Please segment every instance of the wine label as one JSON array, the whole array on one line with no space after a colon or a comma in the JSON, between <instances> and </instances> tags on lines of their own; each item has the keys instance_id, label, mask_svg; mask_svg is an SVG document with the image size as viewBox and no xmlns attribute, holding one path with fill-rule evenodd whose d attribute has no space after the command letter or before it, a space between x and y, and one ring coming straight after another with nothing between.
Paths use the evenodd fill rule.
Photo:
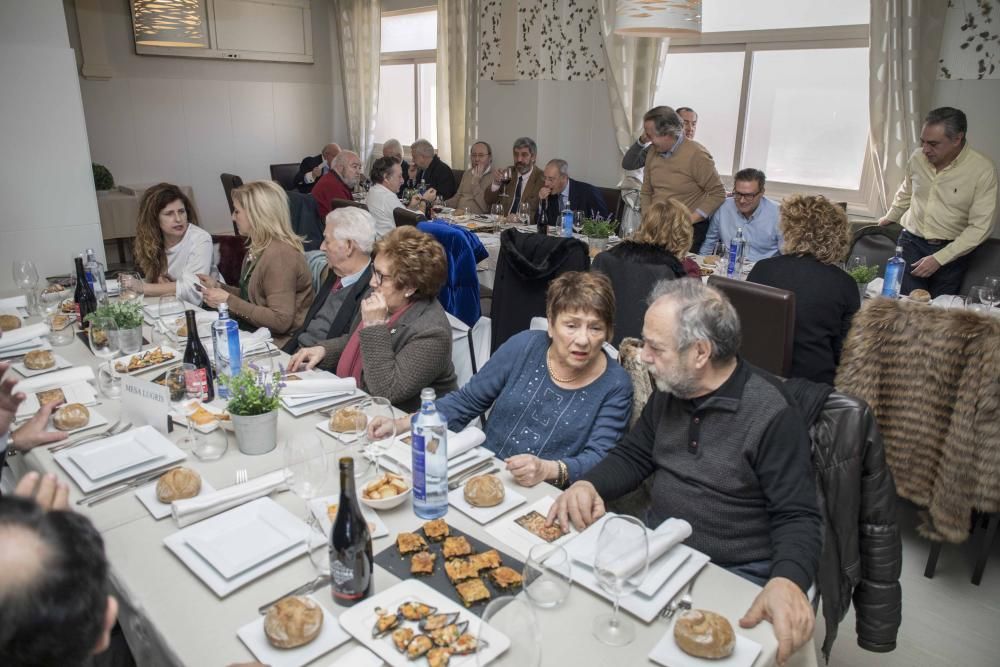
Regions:
<instances>
[{"instance_id":1,"label":"wine label","mask_svg":"<svg viewBox=\"0 0 1000 667\"><path fill-rule=\"evenodd\" d=\"M412 492L415 499L422 501L426 501L426 482L425 445L425 436L421 434L415 433L412 436L412 464L413 486Z\"/></svg>"},{"instance_id":2,"label":"wine label","mask_svg":"<svg viewBox=\"0 0 1000 667\"><path fill-rule=\"evenodd\" d=\"M200 397L207 393L207 371L203 367L192 371L185 371L185 389L188 394L194 394Z\"/></svg>"},{"instance_id":3,"label":"wine label","mask_svg":"<svg viewBox=\"0 0 1000 667\"><path fill-rule=\"evenodd\" d=\"M348 557L348 562L335 558L331 558L330 570L331 576L331 586L333 597L345 600L356 600L364 597L369 590L373 569L373 563L364 549L352 555L351 550L341 554ZM349 558L354 555L353 559Z\"/></svg>"}]
</instances>

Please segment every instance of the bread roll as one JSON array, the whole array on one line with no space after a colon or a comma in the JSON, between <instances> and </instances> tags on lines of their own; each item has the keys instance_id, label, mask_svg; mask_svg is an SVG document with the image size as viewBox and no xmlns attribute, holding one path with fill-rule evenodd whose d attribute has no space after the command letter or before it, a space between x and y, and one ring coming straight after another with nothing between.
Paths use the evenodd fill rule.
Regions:
<instances>
[{"instance_id":1,"label":"bread roll","mask_svg":"<svg viewBox=\"0 0 1000 667\"><path fill-rule=\"evenodd\" d=\"M330 420L329 427L331 431L339 433L354 433L363 430L367 424L367 418L363 411L357 408L351 407L346 407L335 411Z\"/></svg>"},{"instance_id":2,"label":"bread roll","mask_svg":"<svg viewBox=\"0 0 1000 667\"><path fill-rule=\"evenodd\" d=\"M732 654L735 646L735 636L732 626L726 618L714 612L703 610L687 610L679 616L674 626L674 635L677 645L686 653L699 658L718 659L727 657Z\"/></svg>"},{"instance_id":3,"label":"bread roll","mask_svg":"<svg viewBox=\"0 0 1000 667\"><path fill-rule=\"evenodd\" d=\"M49 350L32 350L26 354L23 363L26 368L32 370L43 370L55 366L55 359L53 353Z\"/></svg>"},{"instance_id":4,"label":"bread roll","mask_svg":"<svg viewBox=\"0 0 1000 667\"><path fill-rule=\"evenodd\" d=\"M720 258L718 255L708 255L703 258L702 263L703 265L710 266L715 265L719 262Z\"/></svg>"},{"instance_id":5,"label":"bread roll","mask_svg":"<svg viewBox=\"0 0 1000 667\"><path fill-rule=\"evenodd\" d=\"M909 298L914 301L924 303L928 303L931 299L931 295L927 290L921 289L913 289L909 294Z\"/></svg>"},{"instance_id":6,"label":"bread roll","mask_svg":"<svg viewBox=\"0 0 1000 667\"><path fill-rule=\"evenodd\" d=\"M0 316L0 330L5 331L11 331L20 328L22 324L20 318L14 315L5 314Z\"/></svg>"},{"instance_id":7,"label":"bread roll","mask_svg":"<svg viewBox=\"0 0 1000 667\"><path fill-rule=\"evenodd\" d=\"M183 467L178 467L168 471L159 478L156 487L156 494L159 501L163 503L170 503L177 500L189 498L197 496L200 491L202 482L200 475L196 471Z\"/></svg>"},{"instance_id":8,"label":"bread roll","mask_svg":"<svg viewBox=\"0 0 1000 667\"><path fill-rule=\"evenodd\" d=\"M323 621L323 611L319 604L309 598L301 596L290 596L281 600L268 609L264 622L264 630L268 640L274 646L280 648L294 648L311 642L320 632Z\"/></svg>"},{"instance_id":9,"label":"bread roll","mask_svg":"<svg viewBox=\"0 0 1000 667\"><path fill-rule=\"evenodd\" d=\"M65 287L57 283L53 283L48 286L43 290L42 294L50 294L63 292L67 291Z\"/></svg>"},{"instance_id":10,"label":"bread roll","mask_svg":"<svg viewBox=\"0 0 1000 667\"><path fill-rule=\"evenodd\" d=\"M492 507L502 503L506 491L503 484L495 475L479 475L469 479L464 488L464 498L471 505L477 507Z\"/></svg>"},{"instance_id":11,"label":"bread roll","mask_svg":"<svg viewBox=\"0 0 1000 667\"><path fill-rule=\"evenodd\" d=\"M56 428L60 430L67 431L83 427L89 423L90 419L90 414L88 409L83 405L79 403L71 403L60 408L52 415L53 423Z\"/></svg>"}]
</instances>

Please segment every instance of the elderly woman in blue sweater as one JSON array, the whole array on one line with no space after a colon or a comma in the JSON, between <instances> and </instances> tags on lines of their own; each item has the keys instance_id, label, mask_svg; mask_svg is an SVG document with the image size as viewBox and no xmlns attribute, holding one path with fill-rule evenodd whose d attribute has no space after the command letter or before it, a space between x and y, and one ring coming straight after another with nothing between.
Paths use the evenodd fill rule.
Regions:
<instances>
[{"instance_id":1,"label":"elderly woman in blue sweater","mask_svg":"<svg viewBox=\"0 0 1000 667\"><path fill-rule=\"evenodd\" d=\"M507 463L507 468L519 485L532 486L544 481L563 487L577 480L607 454L627 429L632 401L632 387L626 371L603 350L603 344L612 337L615 306L613 289L607 277L600 273L566 272L550 284L547 294L548 331L524 331L507 340L466 385L436 401L438 409L447 417L450 430L457 431L492 408L486 427L486 446ZM409 416L397 420L398 431L409 429ZM378 436L379 422L372 423L373 435Z\"/></svg>"}]
</instances>

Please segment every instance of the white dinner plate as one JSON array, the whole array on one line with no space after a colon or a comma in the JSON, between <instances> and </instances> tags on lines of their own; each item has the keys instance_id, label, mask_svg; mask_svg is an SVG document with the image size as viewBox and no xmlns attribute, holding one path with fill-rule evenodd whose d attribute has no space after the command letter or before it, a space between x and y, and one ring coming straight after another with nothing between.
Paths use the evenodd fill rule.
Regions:
<instances>
[{"instance_id":1,"label":"white dinner plate","mask_svg":"<svg viewBox=\"0 0 1000 667\"><path fill-rule=\"evenodd\" d=\"M152 483L141 486L135 491L135 495L157 521L171 515L171 504L159 502L156 491L157 481L153 481ZM195 497L202 496L215 491L214 487L203 478L199 492Z\"/></svg>"},{"instance_id":2,"label":"white dinner plate","mask_svg":"<svg viewBox=\"0 0 1000 667\"><path fill-rule=\"evenodd\" d=\"M671 623L666 633L654 647L648 656L649 660L665 667L751 667L761 651L761 645L737 633L733 654L722 659L707 659L691 656L678 647L674 638L673 622ZM737 619L729 619L734 628L738 628Z\"/></svg>"},{"instance_id":3,"label":"white dinner plate","mask_svg":"<svg viewBox=\"0 0 1000 667\"><path fill-rule=\"evenodd\" d=\"M282 524L287 532L301 534L304 540L307 530L306 523L267 497L255 500L199 522L178 531L166 537L164 543L181 561L219 597L224 597L289 561L305 553L305 544L302 542L249 569L230 579L226 579L213 567L188 545L189 538L203 536L209 537L227 526L234 521L240 521L245 514L255 515L259 511L261 506L270 505L273 512L269 515L272 519L279 516Z\"/></svg>"},{"instance_id":4,"label":"white dinner plate","mask_svg":"<svg viewBox=\"0 0 1000 667\"><path fill-rule=\"evenodd\" d=\"M332 522L327 511L328 506L339 503L340 497L338 493L310 500L308 504L311 511L323 530L328 540L332 529ZM361 509L363 515L368 523L372 539L390 535L389 531L380 516L371 508L362 504Z\"/></svg>"},{"instance_id":5,"label":"white dinner plate","mask_svg":"<svg viewBox=\"0 0 1000 667\"><path fill-rule=\"evenodd\" d=\"M44 369L29 369L25 366L23 361L16 362L10 366L24 377L32 377L62 369L71 367L73 365L60 355L53 355L55 363L52 367Z\"/></svg>"},{"instance_id":6,"label":"white dinner plate","mask_svg":"<svg viewBox=\"0 0 1000 667\"><path fill-rule=\"evenodd\" d=\"M505 484L505 492L503 501L494 507L478 507L470 505L464 498L464 485L449 492L448 496L449 504L482 525L494 520L526 502L525 497Z\"/></svg>"},{"instance_id":7,"label":"white dinner plate","mask_svg":"<svg viewBox=\"0 0 1000 667\"><path fill-rule=\"evenodd\" d=\"M319 634L310 642L302 646L290 649L275 648L268 640L263 629L264 616L259 615L252 621L238 630L237 634L240 639L254 655L257 660L271 667L300 667L309 663L344 643L350 640L350 636L340 625L336 617L314 596L308 596L321 606L323 613L323 622Z\"/></svg>"},{"instance_id":8,"label":"white dinner plate","mask_svg":"<svg viewBox=\"0 0 1000 667\"><path fill-rule=\"evenodd\" d=\"M231 521L211 532L191 534L185 542L228 580L293 547L305 540L305 532L284 521L284 516L275 512L276 505L263 504L254 513L248 512L234 516Z\"/></svg>"},{"instance_id":9,"label":"white dinner plate","mask_svg":"<svg viewBox=\"0 0 1000 667\"><path fill-rule=\"evenodd\" d=\"M407 579L369 598L342 612L339 618L341 626L363 645L373 651L392 667L410 667L423 661L417 662L409 660L395 648L390 635L375 639L372 635L372 629L377 619L376 608L395 610L404 602L415 601L436 607L438 613L450 613L459 612L459 622L468 621L467 633L477 636L482 621L478 616L418 580ZM487 624L484 634L489 646L483 653L478 664L483 665L494 660L510 647L510 639ZM450 667L472 666L477 664L477 656L473 655L453 656L449 663ZM416 628L416 623L404 622L406 626Z\"/></svg>"},{"instance_id":10,"label":"white dinner plate","mask_svg":"<svg viewBox=\"0 0 1000 667\"><path fill-rule=\"evenodd\" d=\"M185 453L152 426L147 425L107 438L55 453L52 458L65 470L80 489L82 493L86 494L139 474L147 470L151 470L181 461L185 459ZM96 481L90 479L86 474L74 461L75 455L86 452L88 449L100 447L106 441L119 439L128 441L140 439L150 448L158 453L162 453L161 457L125 470L111 474Z\"/></svg>"},{"instance_id":11,"label":"white dinner plate","mask_svg":"<svg viewBox=\"0 0 1000 667\"><path fill-rule=\"evenodd\" d=\"M128 440L111 438L100 441L97 446L72 450L69 457L91 480L97 481L109 475L126 470L138 465L162 458L164 454L140 439L134 439Z\"/></svg>"},{"instance_id":12,"label":"white dinner plate","mask_svg":"<svg viewBox=\"0 0 1000 667\"><path fill-rule=\"evenodd\" d=\"M54 427L51 423L46 427L46 431L51 432L63 432L68 434L72 434L102 426L108 425L109 421L99 412L92 408L88 408L90 418L87 424L67 431L62 431Z\"/></svg>"}]
</instances>

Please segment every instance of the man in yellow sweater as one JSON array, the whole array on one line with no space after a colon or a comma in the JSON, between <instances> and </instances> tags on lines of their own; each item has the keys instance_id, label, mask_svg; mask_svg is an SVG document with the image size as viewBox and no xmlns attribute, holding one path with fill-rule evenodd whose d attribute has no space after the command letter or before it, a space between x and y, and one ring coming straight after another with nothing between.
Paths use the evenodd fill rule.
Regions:
<instances>
[{"instance_id":1,"label":"man in yellow sweater","mask_svg":"<svg viewBox=\"0 0 1000 667\"><path fill-rule=\"evenodd\" d=\"M646 211L653 202L675 199L684 204L691 212L691 219L694 230L692 252L698 252L705 238L711 215L725 201L725 189L717 171L712 157L704 147L692 139L685 138L683 121L671 107L660 106L652 109L644 115L644 131L652 143L647 153L640 201L642 210Z\"/></svg>"},{"instance_id":2,"label":"man in yellow sweater","mask_svg":"<svg viewBox=\"0 0 1000 667\"><path fill-rule=\"evenodd\" d=\"M904 227L898 242L907 265L901 288L903 295L918 288L927 289L933 297L943 294L959 294L970 253L991 235L995 220L998 185L996 168L990 159L971 148L966 142L967 120L963 111L949 107L942 107L927 113L921 133L921 147L912 154L908 162L904 179L887 214L878 221L881 226L897 221Z\"/></svg>"}]
</instances>

